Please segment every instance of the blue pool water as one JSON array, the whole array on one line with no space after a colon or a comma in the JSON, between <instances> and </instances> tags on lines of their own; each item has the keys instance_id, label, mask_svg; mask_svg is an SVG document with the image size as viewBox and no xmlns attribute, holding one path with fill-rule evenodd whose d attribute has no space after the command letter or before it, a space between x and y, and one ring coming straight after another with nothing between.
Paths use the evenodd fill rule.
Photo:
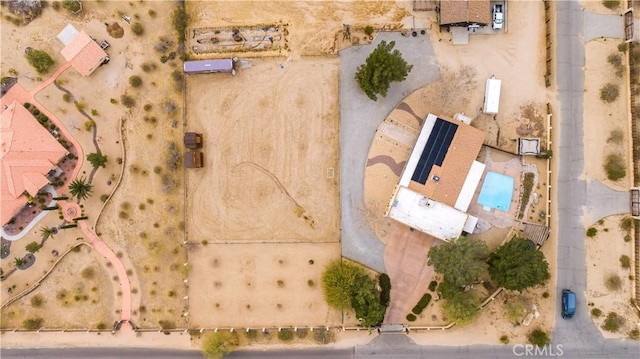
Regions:
<instances>
[{"instance_id":1,"label":"blue pool water","mask_svg":"<svg viewBox=\"0 0 640 359\"><path fill-rule=\"evenodd\" d=\"M494 172L488 172L485 177L485 179L478 198L478 203L485 207L492 208L507 212L509 209L511 201L513 195L514 181L513 177Z\"/></svg>"}]
</instances>

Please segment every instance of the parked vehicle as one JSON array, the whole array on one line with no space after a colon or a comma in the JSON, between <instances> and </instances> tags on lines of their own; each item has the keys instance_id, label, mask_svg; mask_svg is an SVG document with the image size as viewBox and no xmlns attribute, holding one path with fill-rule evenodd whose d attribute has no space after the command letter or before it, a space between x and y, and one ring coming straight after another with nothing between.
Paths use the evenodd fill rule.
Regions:
<instances>
[{"instance_id":1,"label":"parked vehicle","mask_svg":"<svg viewBox=\"0 0 640 359\"><path fill-rule=\"evenodd\" d=\"M568 289L563 289L562 294L562 310L561 314L563 319L569 319L573 317L575 313L576 309L576 297L575 293Z\"/></svg>"},{"instance_id":2,"label":"parked vehicle","mask_svg":"<svg viewBox=\"0 0 640 359\"><path fill-rule=\"evenodd\" d=\"M493 10L493 26L492 26L494 30L501 29L502 29L504 20L503 5L504 4L495 4Z\"/></svg>"}]
</instances>

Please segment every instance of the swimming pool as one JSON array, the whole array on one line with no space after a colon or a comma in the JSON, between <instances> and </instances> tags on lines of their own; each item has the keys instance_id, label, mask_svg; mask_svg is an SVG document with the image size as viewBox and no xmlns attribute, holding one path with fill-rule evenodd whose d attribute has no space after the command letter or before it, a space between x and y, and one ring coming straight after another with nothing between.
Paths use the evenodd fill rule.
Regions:
<instances>
[{"instance_id":1,"label":"swimming pool","mask_svg":"<svg viewBox=\"0 0 640 359\"><path fill-rule=\"evenodd\" d=\"M513 195L514 181L513 177L498 173L489 171L486 176L478 198L478 203L485 207L485 209L492 208L507 212L509 209L511 201Z\"/></svg>"}]
</instances>

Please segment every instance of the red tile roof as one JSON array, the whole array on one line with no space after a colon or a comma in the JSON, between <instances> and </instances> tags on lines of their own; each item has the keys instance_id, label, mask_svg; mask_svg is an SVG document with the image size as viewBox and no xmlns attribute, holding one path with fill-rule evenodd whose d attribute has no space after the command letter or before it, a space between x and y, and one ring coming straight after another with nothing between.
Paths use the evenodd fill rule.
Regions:
<instances>
[{"instance_id":1,"label":"red tile roof","mask_svg":"<svg viewBox=\"0 0 640 359\"><path fill-rule=\"evenodd\" d=\"M1 208L0 221L4 225L26 204L27 200L23 193L27 192L33 196L49 182L46 175L62 158L68 151L43 127L29 111L15 100L3 110L0 116L0 198Z\"/></svg>"},{"instance_id":2,"label":"red tile roof","mask_svg":"<svg viewBox=\"0 0 640 359\"><path fill-rule=\"evenodd\" d=\"M107 55L105 51L83 30L64 47L60 52L67 62L71 62L72 66L83 76L89 76L103 61Z\"/></svg>"}]
</instances>

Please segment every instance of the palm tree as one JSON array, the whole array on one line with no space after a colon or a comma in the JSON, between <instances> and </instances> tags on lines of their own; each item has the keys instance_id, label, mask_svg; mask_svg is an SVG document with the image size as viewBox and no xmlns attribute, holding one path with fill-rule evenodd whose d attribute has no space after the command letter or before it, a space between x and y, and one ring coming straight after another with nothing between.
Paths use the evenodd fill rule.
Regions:
<instances>
[{"instance_id":1,"label":"palm tree","mask_svg":"<svg viewBox=\"0 0 640 359\"><path fill-rule=\"evenodd\" d=\"M15 267L19 267L23 265L24 263L23 259L18 257L17 257L15 258L14 259L14 263Z\"/></svg>"},{"instance_id":2,"label":"palm tree","mask_svg":"<svg viewBox=\"0 0 640 359\"><path fill-rule=\"evenodd\" d=\"M92 185L86 182L84 178L74 180L69 187L70 194L75 197L79 200L87 199L91 194L92 189Z\"/></svg>"},{"instance_id":3,"label":"palm tree","mask_svg":"<svg viewBox=\"0 0 640 359\"><path fill-rule=\"evenodd\" d=\"M53 228L46 226L45 227L41 227L40 231L42 236L43 241L46 241L50 236L52 239L55 233L55 232Z\"/></svg>"}]
</instances>

